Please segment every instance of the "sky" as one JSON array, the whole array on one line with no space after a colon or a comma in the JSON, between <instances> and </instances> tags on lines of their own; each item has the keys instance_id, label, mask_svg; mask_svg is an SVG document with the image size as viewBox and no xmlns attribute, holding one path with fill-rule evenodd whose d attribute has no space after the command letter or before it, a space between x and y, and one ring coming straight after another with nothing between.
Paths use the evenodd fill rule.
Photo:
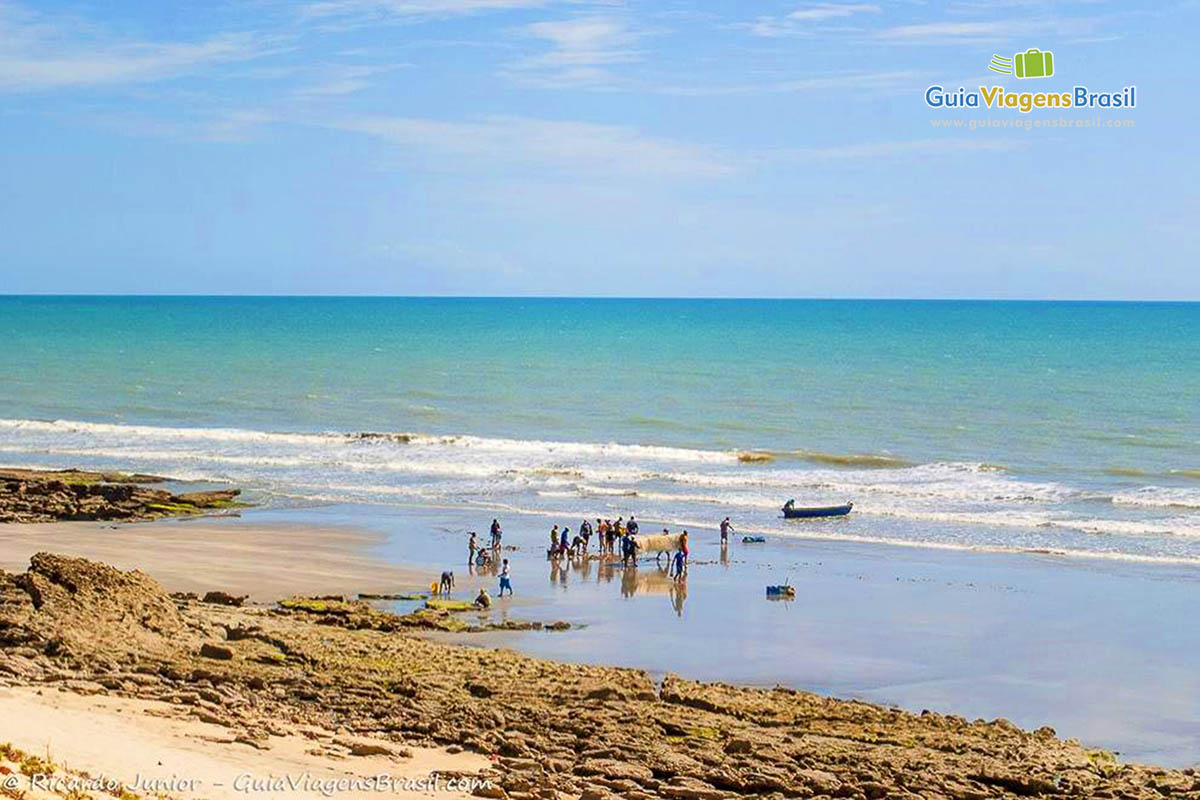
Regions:
<instances>
[{"instance_id":1,"label":"sky","mask_svg":"<svg viewBox=\"0 0 1200 800\"><path fill-rule=\"evenodd\" d=\"M0 2L0 293L104 293L1200 299L1196 33L1200 28L1200 3L1015 0L876 2L557 0L227 0L223 2ZM1137 89L1137 108L1084 110L932 109L924 101L928 86L1059 92ZM987 69L993 54L1009 57L1032 48L1054 52L1054 76L1024 80ZM1093 127L1012 127L1034 119L1098 120Z\"/></svg>"}]
</instances>

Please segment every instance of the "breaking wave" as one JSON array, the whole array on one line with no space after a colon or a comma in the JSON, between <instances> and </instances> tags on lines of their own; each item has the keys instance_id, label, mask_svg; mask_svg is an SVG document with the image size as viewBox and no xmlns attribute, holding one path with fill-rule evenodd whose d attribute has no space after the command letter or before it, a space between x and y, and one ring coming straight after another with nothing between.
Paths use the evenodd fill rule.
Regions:
<instances>
[{"instance_id":1,"label":"breaking wave","mask_svg":"<svg viewBox=\"0 0 1200 800\"><path fill-rule=\"evenodd\" d=\"M1124 470L1105 486L1093 476L1034 474L992 464L944 460L915 464L889 454L841 454L812 451L724 450L609 442L578 442L413 432L275 432L228 428L193 428L56 420L0 419L0 455L26 466L130 468L191 481L237 482L268 504L281 498L311 502L456 504L594 516L629 514L681 524L727 513L737 517L741 529L912 545L1010 549L1016 552L1093 552L1151 558L1200 558L1200 490L1184 485L1192 470L1174 472L1159 481L1180 486L1135 485L1149 478ZM792 496L801 504L825 505L855 501L853 516L825 523L782 525L778 508Z\"/></svg>"}]
</instances>

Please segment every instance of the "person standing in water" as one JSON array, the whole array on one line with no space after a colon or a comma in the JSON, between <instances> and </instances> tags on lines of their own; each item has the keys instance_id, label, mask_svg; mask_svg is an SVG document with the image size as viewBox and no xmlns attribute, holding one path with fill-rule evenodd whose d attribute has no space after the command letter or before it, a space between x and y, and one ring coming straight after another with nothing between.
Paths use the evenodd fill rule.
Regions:
<instances>
[{"instance_id":1,"label":"person standing in water","mask_svg":"<svg viewBox=\"0 0 1200 800\"><path fill-rule=\"evenodd\" d=\"M729 533L732 529L730 518L726 517L720 524L720 539L722 546L727 545Z\"/></svg>"},{"instance_id":2,"label":"person standing in water","mask_svg":"<svg viewBox=\"0 0 1200 800\"><path fill-rule=\"evenodd\" d=\"M688 537L688 533L685 529L681 534L679 542L680 548L680 554L682 555L685 565L689 557Z\"/></svg>"},{"instance_id":3,"label":"person standing in water","mask_svg":"<svg viewBox=\"0 0 1200 800\"><path fill-rule=\"evenodd\" d=\"M490 527L491 545L493 549L499 549L501 545L502 533L500 524L498 523L498 519L494 518Z\"/></svg>"},{"instance_id":4,"label":"person standing in water","mask_svg":"<svg viewBox=\"0 0 1200 800\"><path fill-rule=\"evenodd\" d=\"M469 550L469 558L468 563L469 565L474 564L478 547L477 540L477 535L475 531L469 531L469 540L468 544Z\"/></svg>"},{"instance_id":5,"label":"person standing in water","mask_svg":"<svg viewBox=\"0 0 1200 800\"><path fill-rule=\"evenodd\" d=\"M499 591L498 596L502 598L506 588L511 598L513 592L511 582L511 576L509 564L509 560L505 558L502 563L502 567L499 576Z\"/></svg>"}]
</instances>

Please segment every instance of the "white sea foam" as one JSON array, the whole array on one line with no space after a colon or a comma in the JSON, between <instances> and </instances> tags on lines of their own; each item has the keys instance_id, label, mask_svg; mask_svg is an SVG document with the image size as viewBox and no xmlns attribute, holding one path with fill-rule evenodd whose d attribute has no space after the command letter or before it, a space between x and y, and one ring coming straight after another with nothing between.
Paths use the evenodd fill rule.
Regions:
<instances>
[{"instance_id":1,"label":"white sea foam","mask_svg":"<svg viewBox=\"0 0 1200 800\"><path fill-rule=\"evenodd\" d=\"M923 545L1055 550L1070 542L1075 549L1123 550L1129 555L1172 555L1179 541L1200 536L1200 491L1152 486L1120 490L1073 486L1064 478L1041 480L976 463L938 462L907 466L888 464L810 464L792 459L745 463L737 451L610 443L570 442L416 433L269 432L228 428L191 428L83 422L0 419L0 452L19 462L55 466L131 467L190 480L235 482L264 496L323 502L467 503L496 508L540 506L555 513L583 511L648 514L675 521L704 519L719 508L753 524L767 525L787 497L819 506L854 500L853 532L840 529L836 535ZM1163 517L1169 507L1185 512Z\"/></svg>"},{"instance_id":2,"label":"white sea foam","mask_svg":"<svg viewBox=\"0 0 1200 800\"><path fill-rule=\"evenodd\" d=\"M1167 488L1155 486L1148 486L1137 490L1116 493L1111 497L1114 504L1148 507L1200 509L1200 490L1190 489Z\"/></svg>"}]
</instances>

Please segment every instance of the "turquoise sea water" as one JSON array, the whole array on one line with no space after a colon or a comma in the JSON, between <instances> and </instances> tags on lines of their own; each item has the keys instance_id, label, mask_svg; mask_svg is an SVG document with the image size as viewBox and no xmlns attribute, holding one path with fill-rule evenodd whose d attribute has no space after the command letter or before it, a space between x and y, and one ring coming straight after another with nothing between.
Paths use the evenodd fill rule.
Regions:
<instances>
[{"instance_id":1,"label":"turquoise sea water","mask_svg":"<svg viewBox=\"0 0 1200 800\"><path fill-rule=\"evenodd\" d=\"M234 481L274 505L325 503L465 504L575 518L634 514L674 524L704 524L729 514L742 531L935 547L1054 551L1077 557L1200 562L1200 304L867 301L0 297L0 463L128 468L194 479ZM856 502L851 518L804 524L784 523L776 510L790 496L802 503Z\"/></svg>"}]
</instances>

